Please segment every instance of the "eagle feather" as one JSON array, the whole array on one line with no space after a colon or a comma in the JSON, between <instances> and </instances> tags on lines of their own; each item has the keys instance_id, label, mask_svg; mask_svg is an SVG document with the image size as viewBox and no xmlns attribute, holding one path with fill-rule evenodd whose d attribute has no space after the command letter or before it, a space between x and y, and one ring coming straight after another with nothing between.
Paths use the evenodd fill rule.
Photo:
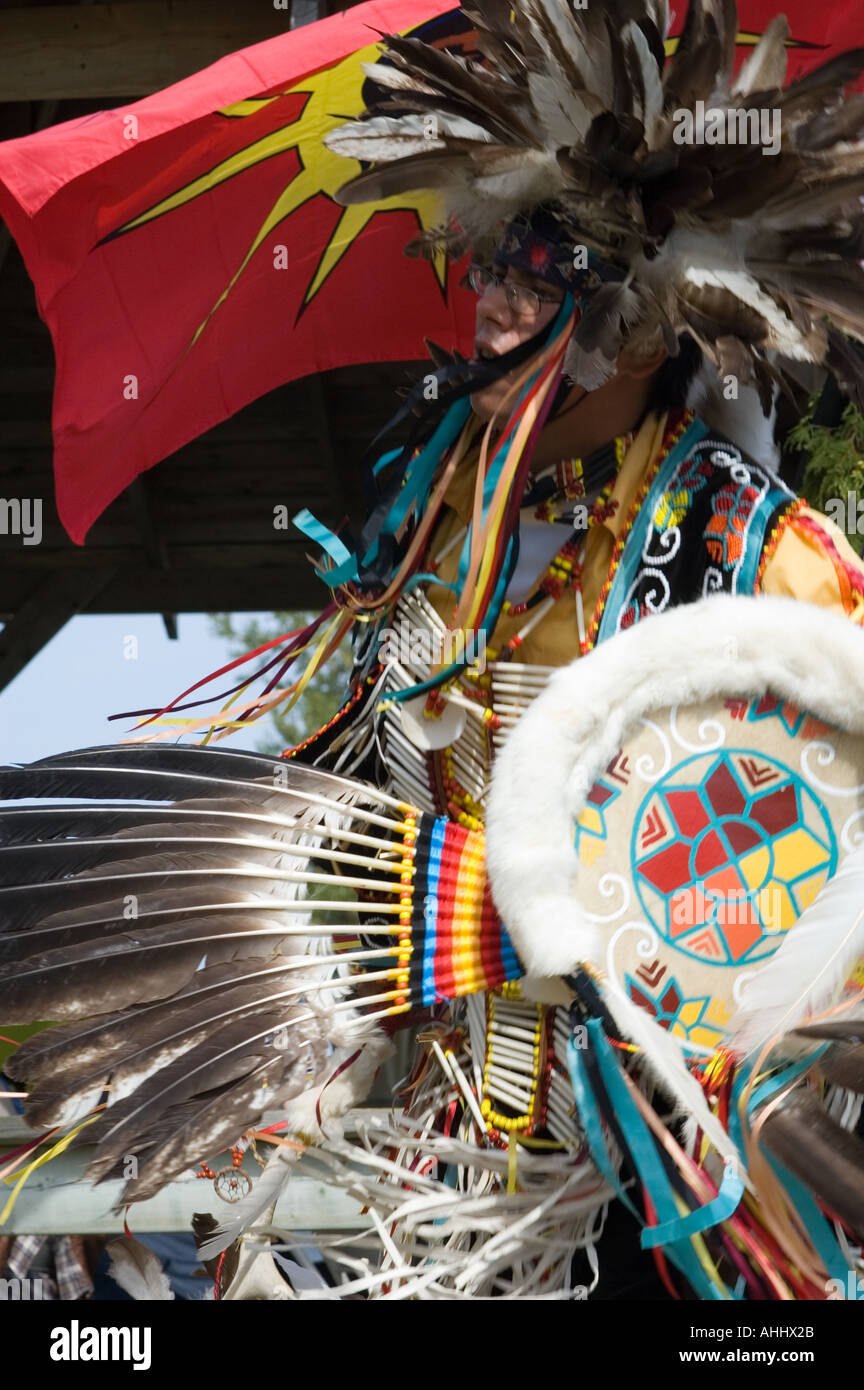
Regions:
<instances>
[{"instance_id":1,"label":"eagle feather","mask_svg":"<svg viewBox=\"0 0 864 1390\"><path fill-rule=\"evenodd\" d=\"M864 341L864 311L851 280L830 282L832 264L860 258L864 221L859 199L864 193L864 97L843 98L844 88L864 71L864 49L837 55L784 88L788 24L781 15L772 19L733 83L732 75L737 19L734 0L691 0L675 53L665 62L669 7L637 0L578 7L566 0L520 0L514 5L487 3L471 7L486 65L470 62L406 37L384 39L384 60L371 66L386 100L373 102L353 137L349 125L326 137L330 148L371 162L337 194L347 204L427 188L442 195L447 214L439 231L425 234L424 250L463 254L466 244L489 244L503 219L551 203L565 210L576 243L588 244L629 272L631 290L646 305L652 299L665 335L693 331L685 288L695 272L726 288L731 318L738 313L734 300L763 319L761 331L748 334L748 378L769 385L762 404L771 409L771 383L783 370L764 354L836 368L857 387L858 374L828 328ZM749 120L751 106L777 108L780 148L768 157L758 139L679 143L679 119L695 120L695 103L725 110L729 121ZM582 385L599 384L634 330L650 330L649 318L620 315L617 334L605 330L591 351L577 342L569 354ZM770 261L797 239L812 245L811 274L792 277L757 273L756 260ZM731 322L724 314L697 330L710 361L730 360ZM440 114L440 148L422 142L411 89L423 111Z\"/></svg>"}]
</instances>

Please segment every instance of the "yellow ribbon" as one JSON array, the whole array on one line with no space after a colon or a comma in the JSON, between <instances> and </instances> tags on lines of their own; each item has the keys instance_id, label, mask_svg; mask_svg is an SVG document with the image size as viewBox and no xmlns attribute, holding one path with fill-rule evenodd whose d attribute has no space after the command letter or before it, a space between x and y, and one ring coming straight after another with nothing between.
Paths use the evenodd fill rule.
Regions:
<instances>
[{"instance_id":1,"label":"yellow ribbon","mask_svg":"<svg viewBox=\"0 0 864 1390\"><path fill-rule=\"evenodd\" d=\"M27 1166L16 1181L14 1173L3 1180L7 1183L15 1182L15 1186L6 1203L0 1216L0 1225L5 1224L14 1206L21 1189L31 1174L42 1165L65 1151L82 1130L99 1118L96 1114L83 1121L53 1146Z\"/></svg>"},{"instance_id":2,"label":"yellow ribbon","mask_svg":"<svg viewBox=\"0 0 864 1390\"><path fill-rule=\"evenodd\" d=\"M515 1130L510 1130L508 1140L508 1167L507 1190L508 1195L514 1195L517 1190L517 1173L518 1155L517 1136Z\"/></svg>"}]
</instances>

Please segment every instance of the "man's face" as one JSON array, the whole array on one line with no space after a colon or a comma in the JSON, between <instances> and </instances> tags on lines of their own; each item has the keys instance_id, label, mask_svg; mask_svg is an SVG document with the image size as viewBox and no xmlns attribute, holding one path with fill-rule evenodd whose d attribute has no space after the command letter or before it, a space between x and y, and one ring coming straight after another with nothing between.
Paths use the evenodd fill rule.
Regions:
<instances>
[{"instance_id":1,"label":"man's face","mask_svg":"<svg viewBox=\"0 0 864 1390\"><path fill-rule=\"evenodd\" d=\"M555 317L564 295L560 288L515 268L497 264L494 269L497 276L536 292L541 298L538 313L524 312L510 305L505 286L492 282L479 297L476 312L474 348L475 357L500 356L534 336ZM489 419L498 409L516 377L528 364L524 364L471 396L472 407L481 418Z\"/></svg>"}]
</instances>

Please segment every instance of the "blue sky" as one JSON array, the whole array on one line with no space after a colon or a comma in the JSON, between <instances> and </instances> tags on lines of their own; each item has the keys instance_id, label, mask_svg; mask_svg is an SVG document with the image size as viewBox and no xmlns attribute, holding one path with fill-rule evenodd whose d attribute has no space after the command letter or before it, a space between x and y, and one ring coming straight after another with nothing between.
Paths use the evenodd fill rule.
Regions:
<instances>
[{"instance_id":1,"label":"blue sky","mask_svg":"<svg viewBox=\"0 0 864 1390\"><path fill-rule=\"evenodd\" d=\"M229 642L212 634L208 616L199 614L179 615L179 641L169 641L159 615L134 615L78 616L69 622L0 695L0 763L24 762L65 750L118 741L126 737L134 721L108 722L108 714L166 703L193 682L230 660ZM233 738L238 747L252 745L253 734ZM225 677L216 691L233 683Z\"/></svg>"}]
</instances>

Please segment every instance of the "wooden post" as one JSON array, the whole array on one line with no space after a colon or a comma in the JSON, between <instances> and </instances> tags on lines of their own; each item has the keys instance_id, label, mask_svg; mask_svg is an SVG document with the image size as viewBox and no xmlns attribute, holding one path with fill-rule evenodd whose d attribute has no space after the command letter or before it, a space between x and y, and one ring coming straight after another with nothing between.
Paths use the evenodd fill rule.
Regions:
<instances>
[{"instance_id":1,"label":"wooden post","mask_svg":"<svg viewBox=\"0 0 864 1390\"><path fill-rule=\"evenodd\" d=\"M4 57L0 73L0 102L110 96L130 98L154 92L205 68L227 54L290 31L290 4L239 5L236 0L183 0L182 5L164 0L132 0L124 4L56 5L0 9L0 50Z\"/></svg>"}]
</instances>

